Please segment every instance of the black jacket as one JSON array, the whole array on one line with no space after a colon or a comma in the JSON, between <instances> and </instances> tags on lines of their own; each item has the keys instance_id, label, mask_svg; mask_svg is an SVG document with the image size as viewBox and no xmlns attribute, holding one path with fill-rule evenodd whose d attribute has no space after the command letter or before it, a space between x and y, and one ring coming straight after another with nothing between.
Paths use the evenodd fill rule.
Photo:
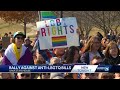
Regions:
<instances>
[{"instance_id":1,"label":"black jacket","mask_svg":"<svg viewBox=\"0 0 120 90\"><path fill-rule=\"evenodd\" d=\"M111 55L110 57L104 59L103 63L106 65L116 65L120 64L120 56L118 56L115 58L114 59Z\"/></svg>"},{"instance_id":2,"label":"black jacket","mask_svg":"<svg viewBox=\"0 0 120 90\"><path fill-rule=\"evenodd\" d=\"M80 61L81 59L81 63L82 62L89 64L90 64L89 56L89 52L85 52L81 57ZM100 55L103 60L104 58L104 54L103 56L102 52L99 52Z\"/></svg>"}]
</instances>

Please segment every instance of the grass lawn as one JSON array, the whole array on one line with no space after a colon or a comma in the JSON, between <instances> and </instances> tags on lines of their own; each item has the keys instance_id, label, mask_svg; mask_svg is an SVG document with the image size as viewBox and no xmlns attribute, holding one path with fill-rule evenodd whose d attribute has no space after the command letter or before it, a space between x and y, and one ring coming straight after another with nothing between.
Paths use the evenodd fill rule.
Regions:
<instances>
[{"instance_id":1,"label":"grass lawn","mask_svg":"<svg viewBox=\"0 0 120 90\"><path fill-rule=\"evenodd\" d=\"M24 28L23 25L19 24L20 23L12 24L6 23L6 22L0 19L0 35L3 36L5 32L6 33L12 32L13 35L16 31L20 31L24 32ZM94 35L98 32L100 32L104 37L104 35L103 31L97 28L94 28L90 31L89 36L93 36ZM33 31L32 30L29 26L29 29L28 26L26 31L30 38L33 39L34 39L35 35L35 32ZM118 33L120 33L120 26L118 29ZM31 31L32 31L32 32L31 33Z\"/></svg>"},{"instance_id":2,"label":"grass lawn","mask_svg":"<svg viewBox=\"0 0 120 90\"><path fill-rule=\"evenodd\" d=\"M16 31L20 31L24 32L24 27L20 24L19 23L13 24L6 23L5 21L1 20L0 21L0 33L2 37L4 34L5 33L9 33L10 31L13 35ZM27 28L26 32L28 33L33 29Z\"/></svg>"}]
</instances>

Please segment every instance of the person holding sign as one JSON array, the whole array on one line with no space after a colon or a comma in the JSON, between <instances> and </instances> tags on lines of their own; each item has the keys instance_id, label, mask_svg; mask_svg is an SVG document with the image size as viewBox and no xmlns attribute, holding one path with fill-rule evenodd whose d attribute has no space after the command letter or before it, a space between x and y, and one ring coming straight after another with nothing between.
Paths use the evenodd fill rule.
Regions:
<instances>
[{"instance_id":1,"label":"person holding sign","mask_svg":"<svg viewBox=\"0 0 120 90\"><path fill-rule=\"evenodd\" d=\"M65 48L61 48L47 49L41 50L40 47L39 43L39 39L37 39L35 44L33 50L36 49L38 49L39 53L39 55L40 53L46 62L46 64L50 64L50 59L53 57L57 57L61 60L59 61L62 61L64 53L65 53ZM38 37L39 33L39 31L37 31L36 37Z\"/></svg>"},{"instance_id":2,"label":"person holding sign","mask_svg":"<svg viewBox=\"0 0 120 90\"><path fill-rule=\"evenodd\" d=\"M37 43L38 41L39 52L42 54L46 61L50 62L50 58L53 57L59 57L61 59L65 52L65 48L72 46L79 46L79 37L77 31L78 27L76 18L74 17L69 17L65 18L61 18L53 19L42 21L40 21L36 23L37 25L37 31L39 32Z\"/></svg>"},{"instance_id":3,"label":"person holding sign","mask_svg":"<svg viewBox=\"0 0 120 90\"><path fill-rule=\"evenodd\" d=\"M75 17L69 17L65 18L61 18L53 19L42 21L40 21L36 23L37 25L37 31L39 31L39 38L38 36L40 48L41 50L48 49L57 48L61 48L65 47L64 48L72 46L79 46L79 39L78 30L77 30L78 28L77 21Z\"/></svg>"},{"instance_id":4,"label":"person holding sign","mask_svg":"<svg viewBox=\"0 0 120 90\"><path fill-rule=\"evenodd\" d=\"M22 32L18 31L13 35L14 41L14 42L8 46L8 47L5 52L5 54L3 58L2 65L32 65L33 63L32 55L28 48L23 45L24 40L25 36Z\"/></svg>"}]
</instances>

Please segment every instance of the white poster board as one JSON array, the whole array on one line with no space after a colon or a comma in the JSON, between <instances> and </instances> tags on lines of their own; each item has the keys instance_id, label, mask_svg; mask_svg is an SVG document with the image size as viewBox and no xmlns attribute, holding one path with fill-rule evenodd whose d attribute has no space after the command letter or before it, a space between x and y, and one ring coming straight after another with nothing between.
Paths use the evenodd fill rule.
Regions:
<instances>
[{"instance_id":1,"label":"white poster board","mask_svg":"<svg viewBox=\"0 0 120 90\"><path fill-rule=\"evenodd\" d=\"M40 21L36 23L37 25L37 29L39 32L39 38L38 36L40 48L41 50L45 49L60 48L74 46L79 46L79 37L76 31L78 27L76 18L74 17L68 17L66 18L62 18L52 19L44 21Z\"/></svg>"}]
</instances>

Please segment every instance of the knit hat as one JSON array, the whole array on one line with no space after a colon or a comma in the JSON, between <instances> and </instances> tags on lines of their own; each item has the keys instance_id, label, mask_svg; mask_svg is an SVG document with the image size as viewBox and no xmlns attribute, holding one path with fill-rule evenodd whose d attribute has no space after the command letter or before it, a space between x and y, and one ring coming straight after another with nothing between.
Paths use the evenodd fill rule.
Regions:
<instances>
[{"instance_id":1,"label":"knit hat","mask_svg":"<svg viewBox=\"0 0 120 90\"><path fill-rule=\"evenodd\" d=\"M20 35L24 37L25 39L25 35L22 33L24 32L18 31L14 33L13 38L14 38L18 35Z\"/></svg>"}]
</instances>

